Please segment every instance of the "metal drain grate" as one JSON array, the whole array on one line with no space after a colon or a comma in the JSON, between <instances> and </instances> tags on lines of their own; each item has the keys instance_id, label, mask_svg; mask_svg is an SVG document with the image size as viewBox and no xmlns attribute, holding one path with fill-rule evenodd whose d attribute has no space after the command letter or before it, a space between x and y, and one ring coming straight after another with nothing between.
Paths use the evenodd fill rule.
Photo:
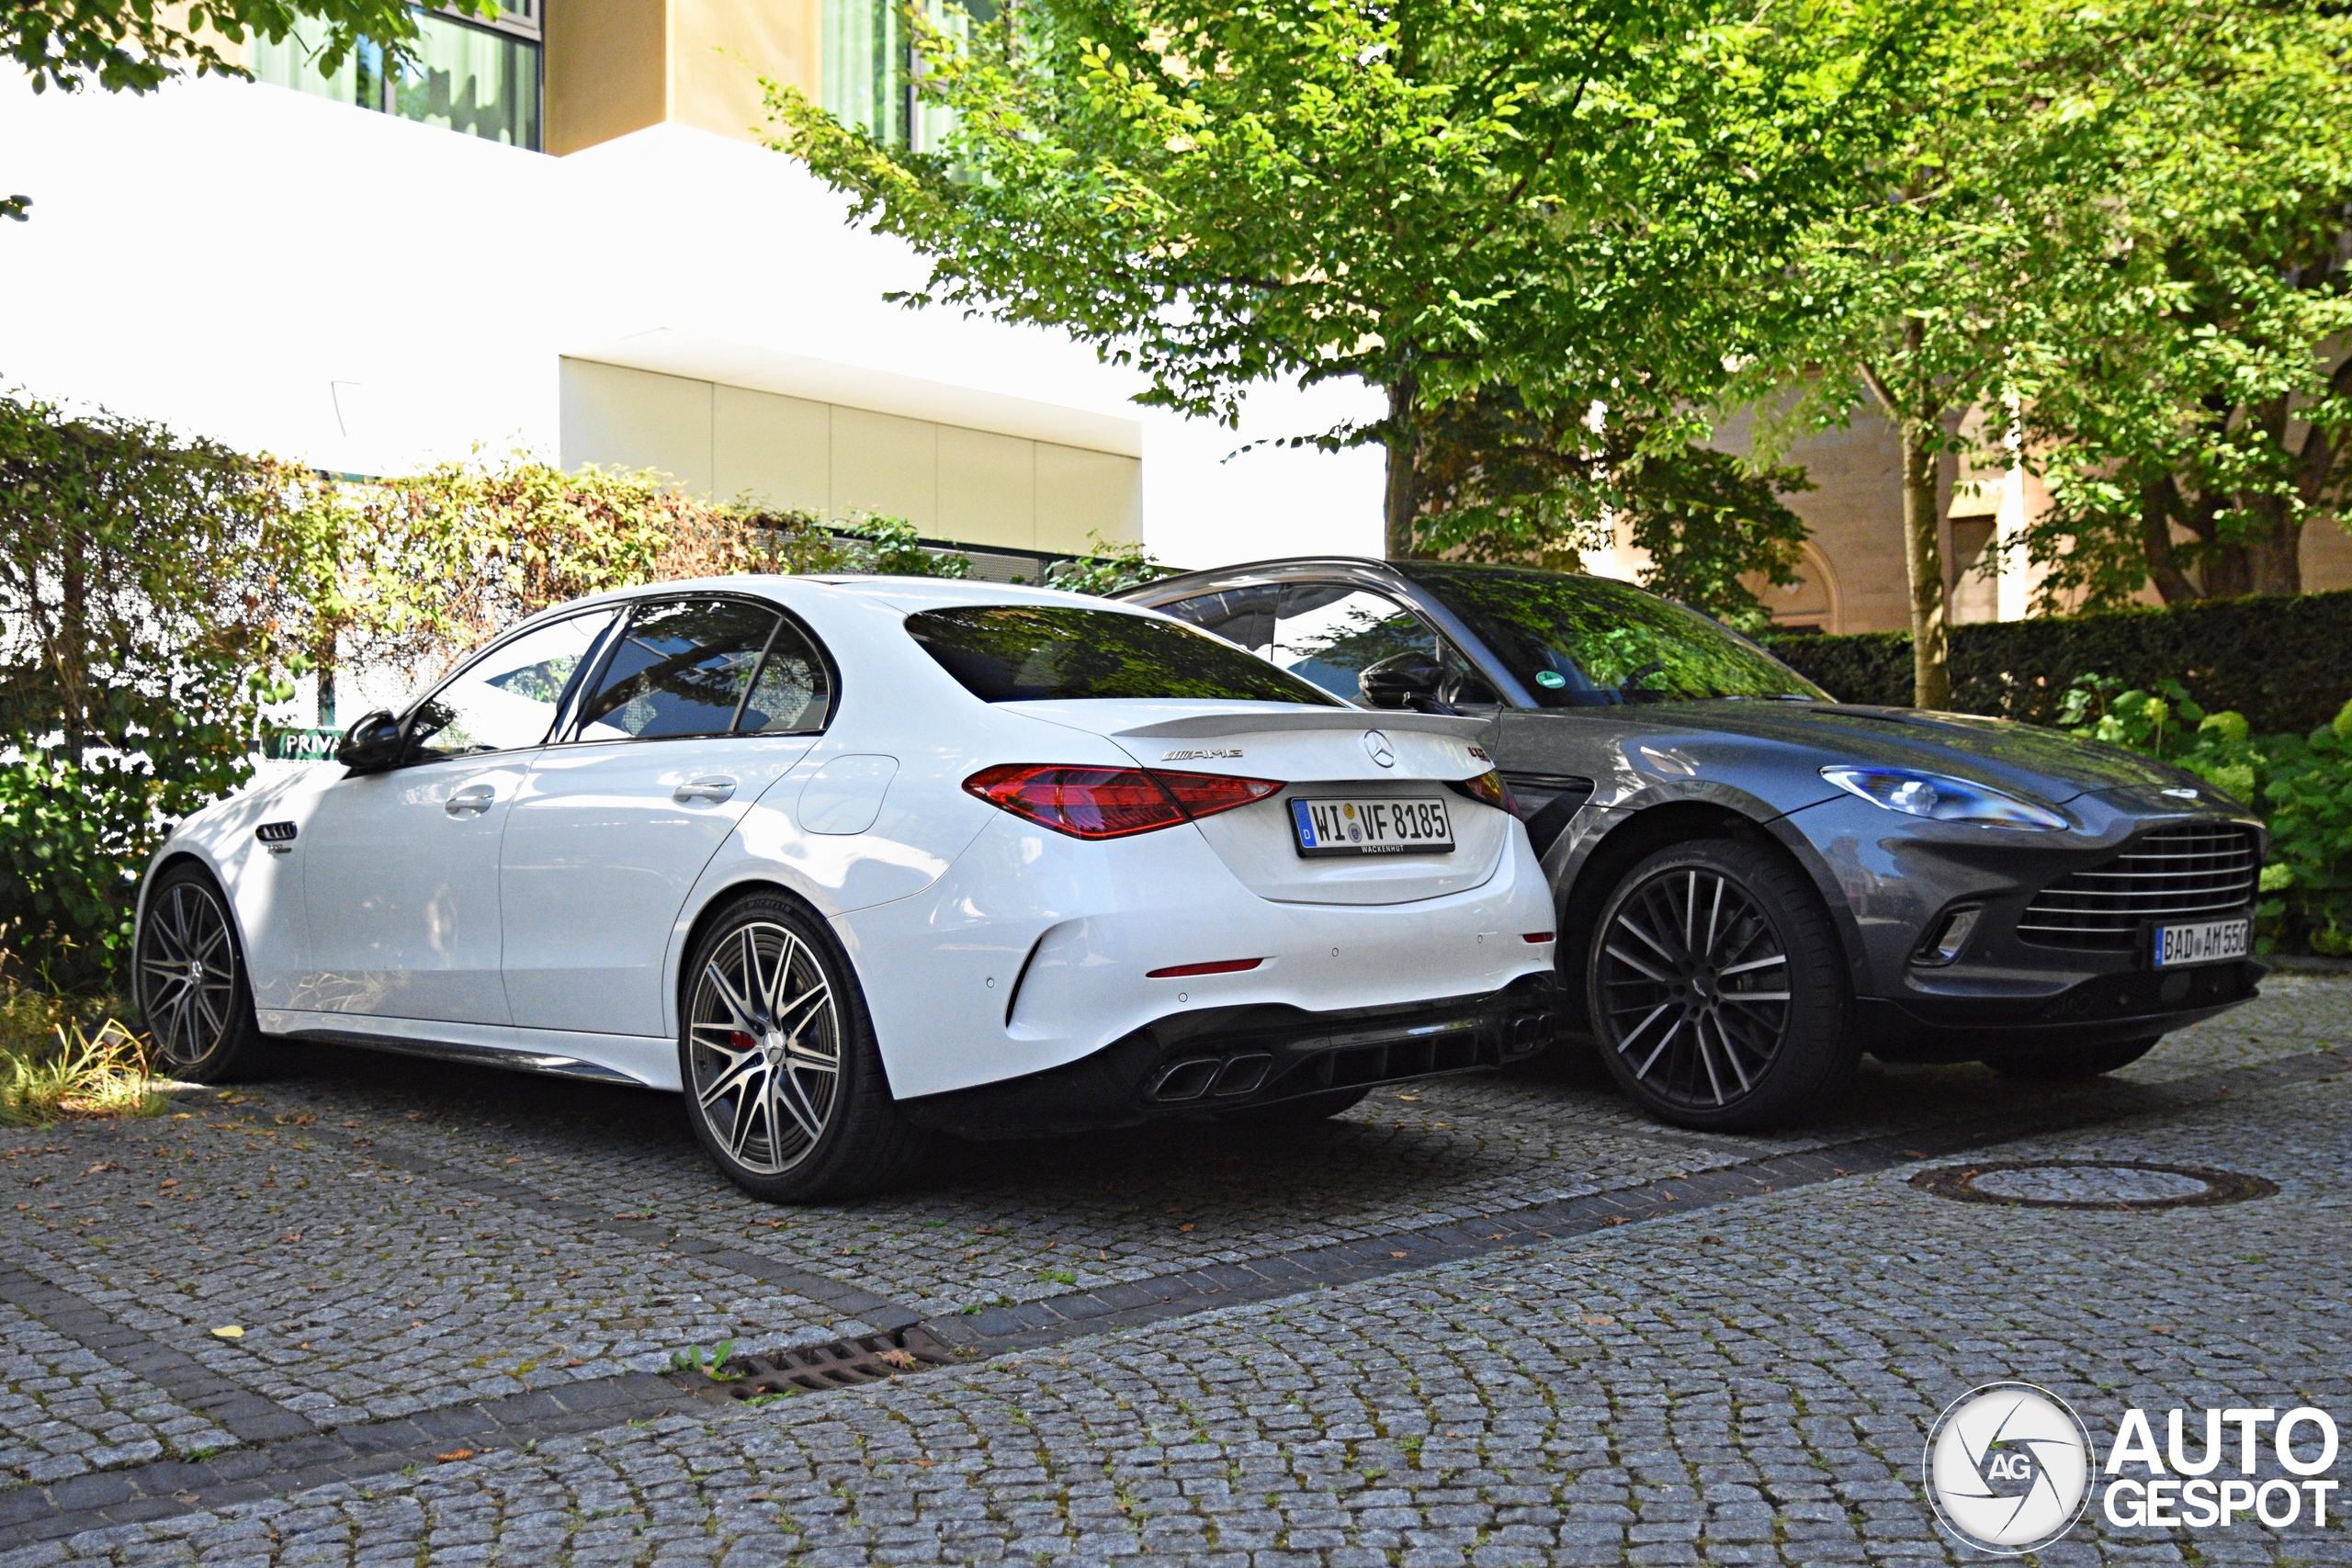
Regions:
<instances>
[{"instance_id":1,"label":"metal drain grate","mask_svg":"<svg viewBox=\"0 0 2352 1568\"><path fill-rule=\"evenodd\" d=\"M2210 1168L2138 1161L2012 1161L1943 1168L1922 1172L1910 1179L1912 1186L1939 1197L2008 1206L2122 1211L2221 1204L2275 1195L2279 1189L2266 1179Z\"/></svg>"},{"instance_id":2,"label":"metal drain grate","mask_svg":"<svg viewBox=\"0 0 2352 1568\"><path fill-rule=\"evenodd\" d=\"M965 1354L918 1325L888 1332L797 1347L772 1353L738 1355L726 1363L727 1378L685 1373L695 1392L707 1396L739 1401L800 1391L820 1392L884 1381L928 1367L956 1365Z\"/></svg>"}]
</instances>

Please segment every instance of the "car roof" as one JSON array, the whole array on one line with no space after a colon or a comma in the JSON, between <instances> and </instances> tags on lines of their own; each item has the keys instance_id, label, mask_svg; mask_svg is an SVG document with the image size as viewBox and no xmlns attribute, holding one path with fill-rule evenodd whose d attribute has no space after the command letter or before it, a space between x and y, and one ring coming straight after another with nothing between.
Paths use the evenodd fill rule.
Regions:
<instances>
[{"instance_id":1,"label":"car roof","mask_svg":"<svg viewBox=\"0 0 2352 1568\"><path fill-rule=\"evenodd\" d=\"M1342 574L1357 581L1396 586L1408 582L1406 576L1394 563L1374 558L1336 555L1277 558L1233 564L1161 578L1120 592L1118 597L1132 602L1158 601L1176 590L1176 595L1215 592L1222 587L1241 585L1250 581L1308 572Z\"/></svg>"},{"instance_id":2,"label":"car roof","mask_svg":"<svg viewBox=\"0 0 2352 1568\"><path fill-rule=\"evenodd\" d=\"M789 607L810 592L908 609L1029 604L1094 607L1126 614L1157 614L1147 607L1103 597L1024 584L1004 583L987 580L832 573L825 574L748 574L665 581L604 592L551 605L516 626L585 607L697 592L747 593L772 599Z\"/></svg>"}]
</instances>

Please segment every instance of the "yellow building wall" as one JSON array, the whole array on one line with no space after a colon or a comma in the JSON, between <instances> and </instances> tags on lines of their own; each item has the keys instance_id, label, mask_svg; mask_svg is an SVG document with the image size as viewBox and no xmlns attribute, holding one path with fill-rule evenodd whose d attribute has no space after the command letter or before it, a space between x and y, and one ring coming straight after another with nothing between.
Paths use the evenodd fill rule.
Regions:
<instances>
[{"instance_id":1,"label":"yellow building wall","mask_svg":"<svg viewBox=\"0 0 2352 1568\"><path fill-rule=\"evenodd\" d=\"M545 150L560 156L657 124L672 117L672 10L668 0L561 0L548 7L544 25Z\"/></svg>"},{"instance_id":2,"label":"yellow building wall","mask_svg":"<svg viewBox=\"0 0 2352 1568\"><path fill-rule=\"evenodd\" d=\"M797 87L814 100L821 94L821 17L820 0L670 0L672 118L719 135L757 142L766 119L761 77Z\"/></svg>"},{"instance_id":3,"label":"yellow building wall","mask_svg":"<svg viewBox=\"0 0 2352 1568\"><path fill-rule=\"evenodd\" d=\"M820 93L821 36L820 0L560 0L548 6L545 29L546 143L548 152L563 155L668 119L746 141L757 141L765 118L762 76L800 88L813 97Z\"/></svg>"}]
</instances>

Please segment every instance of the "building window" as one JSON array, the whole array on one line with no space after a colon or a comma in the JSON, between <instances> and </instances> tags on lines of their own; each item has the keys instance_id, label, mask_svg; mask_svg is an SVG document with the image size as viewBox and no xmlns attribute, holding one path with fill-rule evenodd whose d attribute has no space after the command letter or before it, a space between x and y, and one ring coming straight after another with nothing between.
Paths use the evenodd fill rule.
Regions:
<instances>
[{"instance_id":1,"label":"building window","mask_svg":"<svg viewBox=\"0 0 2352 1568\"><path fill-rule=\"evenodd\" d=\"M365 41L331 73L321 72L313 62L325 31L315 20L301 18L282 42L254 39L253 68L257 80L529 150L541 148L541 67L538 0L519 0L487 24L431 12L417 12L420 34L410 66L389 70L382 47Z\"/></svg>"},{"instance_id":2,"label":"building window","mask_svg":"<svg viewBox=\"0 0 2352 1568\"><path fill-rule=\"evenodd\" d=\"M915 62L907 18L908 0L822 0L822 96L824 107L849 126L865 130L886 144L933 152L944 144L952 118L948 111L917 105L911 85ZM999 13L998 0L914 0L933 26L961 41L974 23L992 20Z\"/></svg>"}]
</instances>

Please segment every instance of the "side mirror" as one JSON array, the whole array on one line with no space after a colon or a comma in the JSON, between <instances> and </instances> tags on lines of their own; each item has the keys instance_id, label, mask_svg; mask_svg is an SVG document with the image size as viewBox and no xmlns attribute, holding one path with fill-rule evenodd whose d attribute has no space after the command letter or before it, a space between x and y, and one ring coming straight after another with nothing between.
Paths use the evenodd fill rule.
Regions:
<instances>
[{"instance_id":1,"label":"side mirror","mask_svg":"<svg viewBox=\"0 0 2352 1568\"><path fill-rule=\"evenodd\" d=\"M397 765L403 758L405 739L400 721L389 711L378 710L363 716L346 730L337 749L334 759L356 774L382 771Z\"/></svg>"},{"instance_id":2,"label":"side mirror","mask_svg":"<svg viewBox=\"0 0 2352 1568\"><path fill-rule=\"evenodd\" d=\"M1367 702L1376 709L1397 710L1419 705L1415 699L1433 702L1445 674L1442 665L1428 654L1415 650L1391 656L1366 667L1359 675L1360 687Z\"/></svg>"}]
</instances>

